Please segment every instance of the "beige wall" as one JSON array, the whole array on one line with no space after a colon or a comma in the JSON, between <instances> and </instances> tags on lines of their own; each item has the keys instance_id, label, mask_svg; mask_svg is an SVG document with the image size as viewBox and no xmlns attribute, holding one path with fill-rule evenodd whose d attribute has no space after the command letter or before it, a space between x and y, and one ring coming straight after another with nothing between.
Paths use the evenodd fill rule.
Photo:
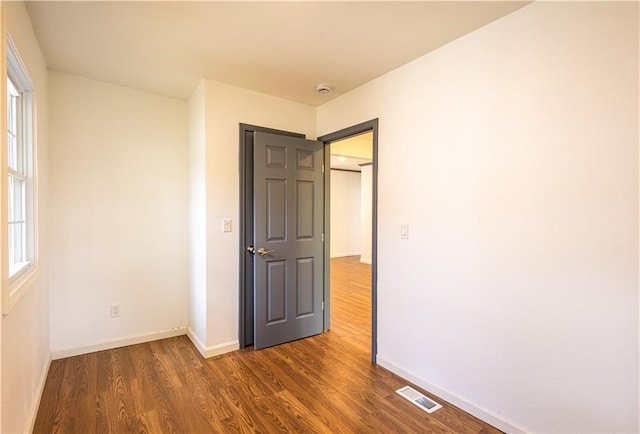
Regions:
<instances>
[{"instance_id":1,"label":"beige wall","mask_svg":"<svg viewBox=\"0 0 640 434\"><path fill-rule=\"evenodd\" d=\"M23 432L31 425L52 348L61 354L184 329L188 322L205 355L238 347L238 126L240 122L305 133L310 138L375 118L380 118L378 217L378 362L505 430L525 429L538 432L639 431L638 234L638 3L535 3L318 108L204 80L186 103L54 72L48 76L23 3L5 2L9 27L38 90L41 243L41 277L1 323L2 432ZM120 302L121 318L110 320L108 306ZM399 226L410 223L409 240L399 240ZM221 232L221 218L232 218L232 233Z\"/></svg>"},{"instance_id":2,"label":"beige wall","mask_svg":"<svg viewBox=\"0 0 640 434\"><path fill-rule=\"evenodd\" d=\"M46 375L50 359L49 340L49 286L48 282L49 266L49 221L47 113L47 72L45 62L32 30L30 19L22 2L3 2L1 7L6 8L7 28L33 81L37 120L36 143L38 155L37 159L39 236L39 273L37 278L7 315L2 317L1 338L1 406L2 410L0 431L8 433L29 431L34 422L40 395ZM4 193L1 197L6 200Z\"/></svg>"},{"instance_id":3,"label":"beige wall","mask_svg":"<svg viewBox=\"0 0 640 434\"><path fill-rule=\"evenodd\" d=\"M502 428L538 432L639 432L638 231L638 3L595 2L536 2L318 108L318 133L323 134L379 117L378 268L378 362ZM401 240L398 227L407 222L410 226L409 240Z\"/></svg>"},{"instance_id":4,"label":"beige wall","mask_svg":"<svg viewBox=\"0 0 640 434\"><path fill-rule=\"evenodd\" d=\"M336 170L331 170L331 177L330 234L330 257L339 257L360 255L361 251L361 174L357 172L351 172Z\"/></svg>"},{"instance_id":5,"label":"beige wall","mask_svg":"<svg viewBox=\"0 0 640 434\"><path fill-rule=\"evenodd\" d=\"M205 185L206 209L197 211L206 213L206 227L200 236L206 240L206 295L192 294L196 298L206 298L206 325L192 324L192 330L206 328L206 336L196 336L202 345L200 350L203 354L212 355L238 348L238 302L239 186L239 124L243 123L296 132L315 138L315 108L310 106L212 81L206 80L200 85L204 86L205 146ZM232 218L232 233L222 233L222 218ZM203 285L193 286L203 278L201 274L191 277L191 291L203 291ZM200 235L192 233L192 240ZM192 184L191 189L202 187ZM201 92L201 86L195 91Z\"/></svg>"},{"instance_id":6,"label":"beige wall","mask_svg":"<svg viewBox=\"0 0 640 434\"><path fill-rule=\"evenodd\" d=\"M203 354L206 347L207 305L207 276L206 272L207 256L206 251L207 247L206 236L207 221L206 206L206 163L205 92L205 83L203 79L188 101L189 145L189 254L189 298L188 333L190 338Z\"/></svg>"},{"instance_id":7,"label":"beige wall","mask_svg":"<svg viewBox=\"0 0 640 434\"><path fill-rule=\"evenodd\" d=\"M51 346L56 357L85 352L99 348L117 346L137 339L142 340L184 332L187 322L188 278L188 239L187 106L184 102L57 72L49 71L50 102L49 106L51 217ZM110 318L110 304L120 304L120 318Z\"/></svg>"},{"instance_id":8,"label":"beige wall","mask_svg":"<svg viewBox=\"0 0 640 434\"><path fill-rule=\"evenodd\" d=\"M373 214L372 216L373 205L372 201L373 197L373 165L367 165L361 167L361 199L360 203L361 207L360 213L361 225L361 257L360 261L367 264L372 264L372 232Z\"/></svg>"}]
</instances>

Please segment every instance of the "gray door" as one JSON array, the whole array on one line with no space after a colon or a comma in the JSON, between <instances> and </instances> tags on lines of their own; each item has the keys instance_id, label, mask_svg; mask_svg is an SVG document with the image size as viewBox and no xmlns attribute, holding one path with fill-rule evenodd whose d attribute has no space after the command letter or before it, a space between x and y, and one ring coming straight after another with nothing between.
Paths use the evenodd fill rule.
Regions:
<instances>
[{"instance_id":1,"label":"gray door","mask_svg":"<svg viewBox=\"0 0 640 434\"><path fill-rule=\"evenodd\" d=\"M254 262L254 348L259 349L321 333L323 329L323 256L324 199L323 150L322 142L257 132L254 136Z\"/></svg>"}]
</instances>

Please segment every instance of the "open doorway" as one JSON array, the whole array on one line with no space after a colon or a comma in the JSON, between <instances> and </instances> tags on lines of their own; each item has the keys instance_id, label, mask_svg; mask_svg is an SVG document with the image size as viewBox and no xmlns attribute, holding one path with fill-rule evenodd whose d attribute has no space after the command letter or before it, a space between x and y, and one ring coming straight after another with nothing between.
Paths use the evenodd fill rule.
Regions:
<instances>
[{"instance_id":1,"label":"open doorway","mask_svg":"<svg viewBox=\"0 0 640 434\"><path fill-rule=\"evenodd\" d=\"M330 166L331 150L332 145L347 138L369 133L371 145L371 159L359 167L361 172L369 171L371 179L371 190L368 196L371 202L371 226L366 230L370 235L370 267L365 273L364 279L369 281L368 313L370 326L368 333L370 340L371 362L376 363L377 347L377 181L377 150L378 120L374 119L318 138L323 147L321 160L324 174L324 205L317 208L323 208L324 218L320 218L323 227L322 240L328 239L329 243L323 250L323 265L324 299L322 306L324 331L331 329L331 310L332 299L331 292L330 263L331 225L330 220L331 170L324 170L324 166ZM263 133L284 137L303 139L303 135L240 123L240 214L241 218L240 233L239 314L239 339L241 348L254 344L255 316L255 300L254 293L255 287L253 254L255 243L250 243L254 238L254 134ZM347 278L354 273L347 271Z\"/></svg>"},{"instance_id":2,"label":"open doorway","mask_svg":"<svg viewBox=\"0 0 640 434\"><path fill-rule=\"evenodd\" d=\"M332 331L343 335L358 346L371 349L371 359L375 364L377 351L376 258L376 252L377 130L377 119L318 138L325 143L325 160L329 165L327 184L330 190L329 201L326 205L330 212L326 219L329 223L329 248L327 254L330 273L326 278L330 280L331 294L328 309Z\"/></svg>"},{"instance_id":3,"label":"open doorway","mask_svg":"<svg viewBox=\"0 0 640 434\"><path fill-rule=\"evenodd\" d=\"M372 130L361 134L336 141L331 143L330 174L331 181L330 218L330 251L331 319L332 329L363 349L368 349L371 338L371 232L372 214L371 188L372 150Z\"/></svg>"}]
</instances>

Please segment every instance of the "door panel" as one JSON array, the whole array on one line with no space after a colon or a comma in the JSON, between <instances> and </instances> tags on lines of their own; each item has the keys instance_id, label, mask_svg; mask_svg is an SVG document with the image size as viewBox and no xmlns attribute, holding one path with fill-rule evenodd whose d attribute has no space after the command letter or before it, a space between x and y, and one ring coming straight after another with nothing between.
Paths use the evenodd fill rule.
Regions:
<instances>
[{"instance_id":1,"label":"door panel","mask_svg":"<svg viewBox=\"0 0 640 434\"><path fill-rule=\"evenodd\" d=\"M267 324L273 324L279 322L286 321L286 261L270 261L266 263L267 267L266 286L266 297L268 304L268 309Z\"/></svg>"},{"instance_id":2,"label":"door panel","mask_svg":"<svg viewBox=\"0 0 640 434\"><path fill-rule=\"evenodd\" d=\"M256 132L254 138L254 245L257 252L261 248L268 252L263 255L256 254L254 258L254 348L258 349L314 335L323 332L323 276L324 258L322 234L324 225L324 175L322 170L323 147L321 142Z\"/></svg>"},{"instance_id":3,"label":"door panel","mask_svg":"<svg viewBox=\"0 0 640 434\"><path fill-rule=\"evenodd\" d=\"M266 212L256 217L266 218L267 235L266 238L269 242L286 241L286 217L287 205L286 201L287 191L287 183L286 179L266 179L267 194L266 205L268 208Z\"/></svg>"},{"instance_id":4,"label":"door panel","mask_svg":"<svg viewBox=\"0 0 640 434\"><path fill-rule=\"evenodd\" d=\"M297 284L296 288L297 292L297 310L296 315L298 319L304 316L313 315L314 311L314 303L313 305L315 287L314 286L314 258L299 258L297 261Z\"/></svg>"},{"instance_id":5,"label":"door panel","mask_svg":"<svg viewBox=\"0 0 640 434\"><path fill-rule=\"evenodd\" d=\"M313 240L314 218L313 206L314 202L314 183L307 181L297 181L296 186L297 216L296 239L299 240Z\"/></svg>"}]
</instances>

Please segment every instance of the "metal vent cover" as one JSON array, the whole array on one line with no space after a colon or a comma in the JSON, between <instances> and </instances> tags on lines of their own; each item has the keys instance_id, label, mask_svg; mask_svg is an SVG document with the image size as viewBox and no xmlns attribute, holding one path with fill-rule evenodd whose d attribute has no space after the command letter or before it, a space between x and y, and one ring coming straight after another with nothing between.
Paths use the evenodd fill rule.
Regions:
<instances>
[{"instance_id":1,"label":"metal vent cover","mask_svg":"<svg viewBox=\"0 0 640 434\"><path fill-rule=\"evenodd\" d=\"M400 395L428 413L431 413L443 407L442 406L409 386L406 386L402 388L395 391Z\"/></svg>"}]
</instances>

